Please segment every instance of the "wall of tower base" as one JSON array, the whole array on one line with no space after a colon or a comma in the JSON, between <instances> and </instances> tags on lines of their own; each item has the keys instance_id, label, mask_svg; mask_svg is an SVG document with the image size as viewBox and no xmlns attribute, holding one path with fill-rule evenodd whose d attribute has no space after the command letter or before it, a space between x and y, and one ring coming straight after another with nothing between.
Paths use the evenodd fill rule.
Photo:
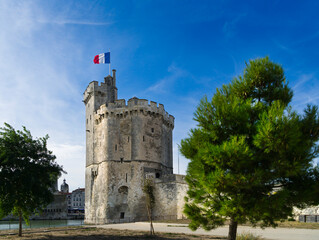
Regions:
<instances>
[{"instance_id":1,"label":"wall of tower base","mask_svg":"<svg viewBox=\"0 0 319 240\"><path fill-rule=\"evenodd\" d=\"M182 175L168 174L159 175L161 166L156 163L147 162L129 161L122 162L116 161L109 161L89 166L86 171L86 184L91 183L91 192L87 192L86 197L86 210L85 223L90 224L100 224L124 222L144 221L147 220L147 211L145 199L145 195L142 190L144 179L145 177L152 178L154 182L155 206L153 213L153 219L180 219L184 217L182 212L184 204L184 196L186 195L187 185Z\"/></svg>"}]
</instances>

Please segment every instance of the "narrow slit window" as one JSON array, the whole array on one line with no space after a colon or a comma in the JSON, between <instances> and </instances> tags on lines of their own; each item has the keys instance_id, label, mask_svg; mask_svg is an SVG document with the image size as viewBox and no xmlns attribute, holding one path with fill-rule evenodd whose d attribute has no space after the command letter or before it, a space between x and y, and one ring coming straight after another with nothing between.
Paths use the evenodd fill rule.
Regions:
<instances>
[{"instance_id":1,"label":"narrow slit window","mask_svg":"<svg viewBox=\"0 0 319 240\"><path fill-rule=\"evenodd\" d=\"M154 128L151 128L151 132L154 133Z\"/></svg>"},{"instance_id":2,"label":"narrow slit window","mask_svg":"<svg viewBox=\"0 0 319 240\"><path fill-rule=\"evenodd\" d=\"M120 158L120 162L123 163L123 158Z\"/></svg>"},{"instance_id":3,"label":"narrow slit window","mask_svg":"<svg viewBox=\"0 0 319 240\"><path fill-rule=\"evenodd\" d=\"M126 174L126 183L127 181L127 172Z\"/></svg>"},{"instance_id":4,"label":"narrow slit window","mask_svg":"<svg viewBox=\"0 0 319 240\"><path fill-rule=\"evenodd\" d=\"M130 141L130 137L128 135L128 143Z\"/></svg>"},{"instance_id":5,"label":"narrow slit window","mask_svg":"<svg viewBox=\"0 0 319 240\"><path fill-rule=\"evenodd\" d=\"M143 136L143 143L145 140L145 136Z\"/></svg>"},{"instance_id":6,"label":"narrow slit window","mask_svg":"<svg viewBox=\"0 0 319 240\"><path fill-rule=\"evenodd\" d=\"M117 144L115 144L115 151L117 151Z\"/></svg>"}]
</instances>

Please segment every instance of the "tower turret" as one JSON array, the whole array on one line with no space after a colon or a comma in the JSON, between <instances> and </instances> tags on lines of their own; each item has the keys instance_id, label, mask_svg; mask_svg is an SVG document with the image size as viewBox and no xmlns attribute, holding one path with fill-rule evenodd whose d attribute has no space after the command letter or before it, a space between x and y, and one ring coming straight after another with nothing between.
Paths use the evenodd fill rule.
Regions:
<instances>
[{"instance_id":1,"label":"tower turret","mask_svg":"<svg viewBox=\"0 0 319 240\"><path fill-rule=\"evenodd\" d=\"M86 164L87 166L93 163L94 155L93 149L94 147L94 125L93 123L94 119L94 115L97 110L101 105L105 104L114 103L115 100L117 100L117 90L116 86L115 77L116 70L113 70L113 77L109 75L103 79L105 81L100 84L96 81L90 82L87 88L84 93L84 99L83 101L85 105L86 109Z\"/></svg>"}]
</instances>

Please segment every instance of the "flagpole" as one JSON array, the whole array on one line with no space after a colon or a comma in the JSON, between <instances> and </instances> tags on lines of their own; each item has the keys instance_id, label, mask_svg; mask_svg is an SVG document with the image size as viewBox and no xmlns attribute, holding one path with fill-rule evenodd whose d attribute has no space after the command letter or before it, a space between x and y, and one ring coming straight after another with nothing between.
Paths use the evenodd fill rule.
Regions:
<instances>
[{"instance_id":1,"label":"flagpole","mask_svg":"<svg viewBox=\"0 0 319 240\"><path fill-rule=\"evenodd\" d=\"M109 67L109 75L111 75L111 62L110 60ZM110 47L109 49L109 55L110 53Z\"/></svg>"},{"instance_id":2,"label":"flagpole","mask_svg":"<svg viewBox=\"0 0 319 240\"><path fill-rule=\"evenodd\" d=\"M178 148L178 174L180 174L179 167L179 146L177 144Z\"/></svg>"}]
</instances>

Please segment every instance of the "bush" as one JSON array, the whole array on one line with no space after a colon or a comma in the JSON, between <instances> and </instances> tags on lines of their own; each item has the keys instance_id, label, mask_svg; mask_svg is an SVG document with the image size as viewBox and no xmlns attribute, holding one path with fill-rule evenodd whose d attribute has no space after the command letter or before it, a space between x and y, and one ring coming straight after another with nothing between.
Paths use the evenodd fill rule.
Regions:
<instances>
[{"instance_id":1,"label":"bush","mask_svg":"<svg viewBox=\"0 0 319 240\"><path fill-rule=\"evenodd\" d=\"M263 238L259 236L256 236L251 233L247 232L245 232L243 233L238 235L236 239L239 240L262 240Z\"/></svg>"}]
</instances>

